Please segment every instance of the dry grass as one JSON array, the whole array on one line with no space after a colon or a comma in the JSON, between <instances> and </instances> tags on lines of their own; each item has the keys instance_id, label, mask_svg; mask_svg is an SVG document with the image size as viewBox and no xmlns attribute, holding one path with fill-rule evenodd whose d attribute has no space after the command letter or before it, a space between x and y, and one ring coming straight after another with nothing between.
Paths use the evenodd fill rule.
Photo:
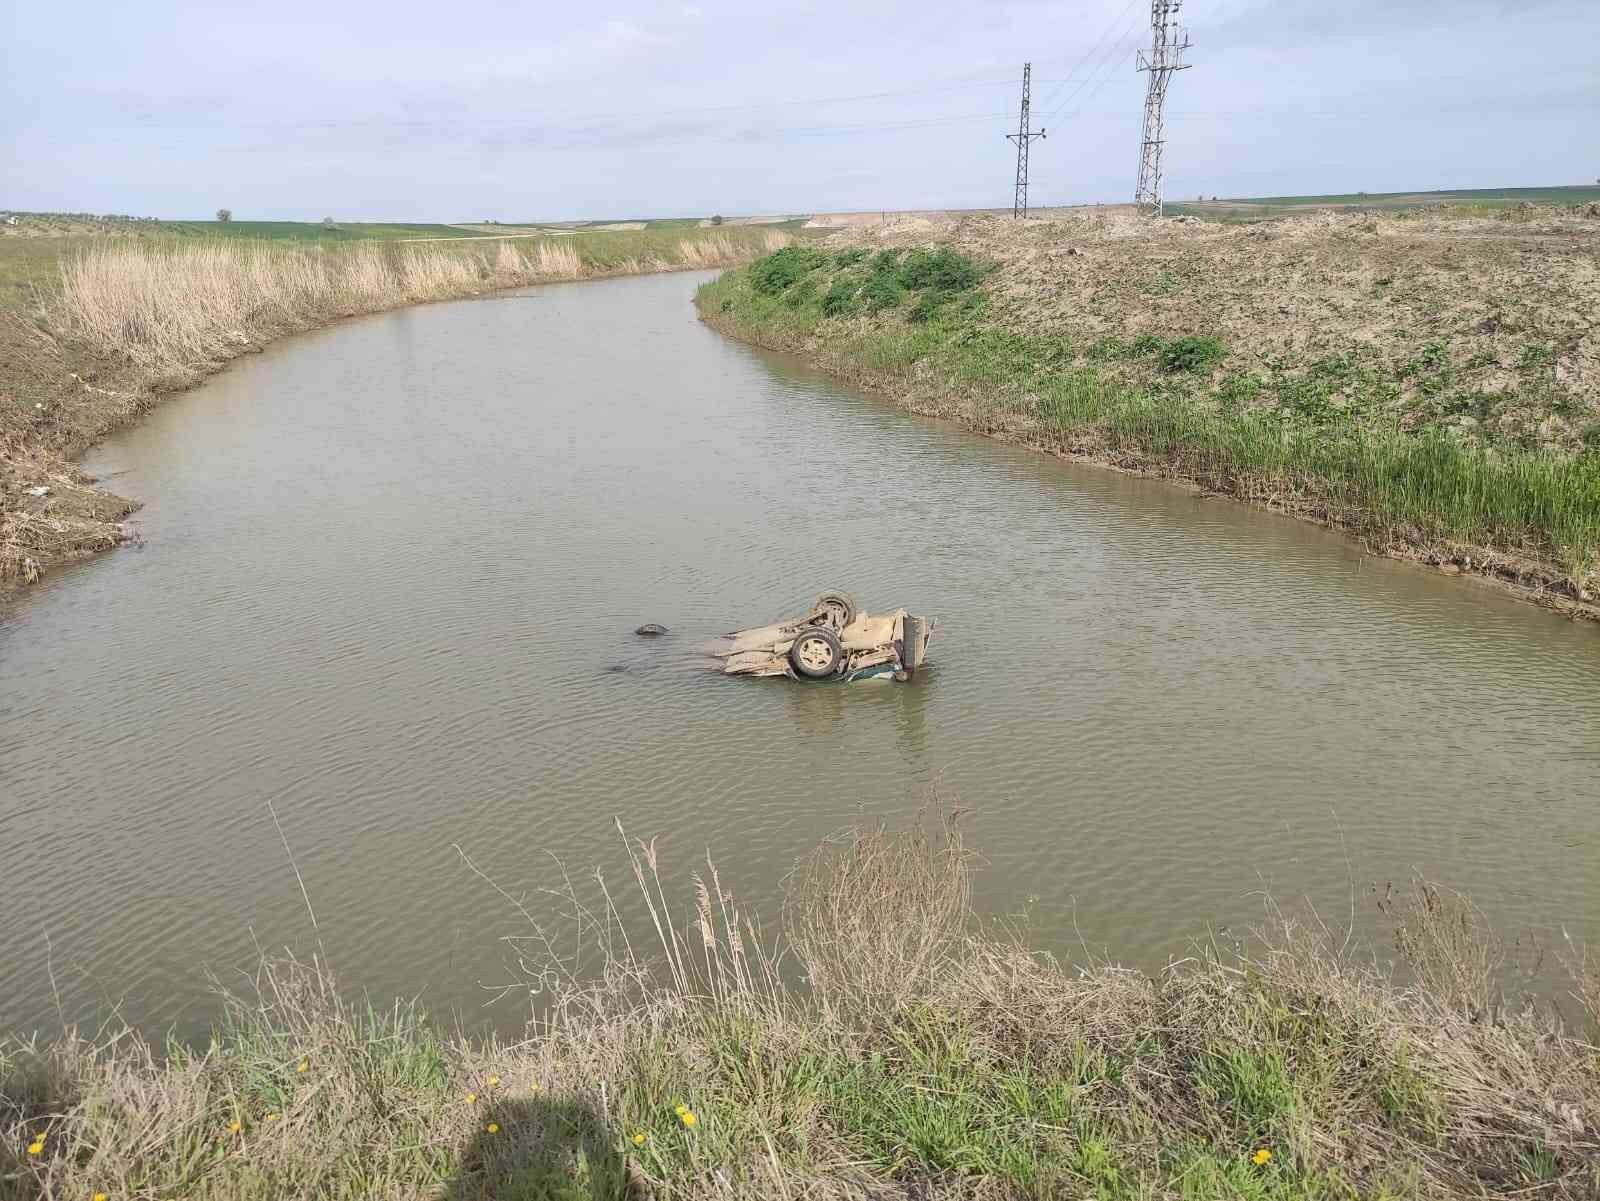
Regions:
<instances>
[{"instance_id":1,"label":"dry grass","mask_svg":"<svg viewBox=\"0 0 1600 1201\"><path fill-rule=\"evenodd\" d=\"M95 245L63 264L60 297L49 313L52 326L98 354L172 376L214 364L279 333L345 315L556 280L724 265L748 260L752 249L722 237L678 241L675 256L631 256L600 270L584 262L578 248L552 240L536 240L526 251L508 240L486 248L448 244L400 245L361 243L350 248L241 242L181 243L118 242Z\"/></svg>"},{"instance_id":2,"label":"dry grass","mask_svg":"<svg viewBox=\"0 0 1600 1201\"><path fill-rule=\"evenodd\" d=\"M0 383L0 578L33 581L53 563L114 546L126 535L119 523L133 505L88 488L68 460L107 432L137 417L164 392L190 385L237 357L279 337L355 314L545 282L741 263L789 239L779 231L740 230L701 235L681 232L585 233L562 238L409 244L372 241L320 244L279 241L169 239L63 240L60 260L29 256L26 271L0 301L0 356L9 377Z\"/></svg>"},{"instance_id":3,"label":"dry grass","mask_svg":"<svg viewBox=\"0 0 1600 1201\"><path fill-rule=\"evenodd\" d=\"M233 998L211 1045L159 1053L127 1031L0 1046L0 1196L510 1198L739 1197L1099 1198L1594 1197L1600 1186L1600 1051L1543 1009L1476 1002L1455 985L1479 981L1486 943L1473 914L1431 887L1394 901L1410 985L1324 928L1272 917L1267 935L1248 948L1207 947L1153 979L1100 964L1070 971L977 923L969 908L970 862L952 825L942 839L868 831L828 844L796 879L779 944L764 946L708 864L683 901L668 898L652 844L628 843L628 864L654 933L651 952L632 941L597 874L598 908L585 908L569 884L553 890L577 926L550 927L522 901L501 893L528 925L507 942L539 1009L525 1039L505 1045L442 1036L411 1010L350 1005L314 965L265 968L247 995Z\"/></svg>"}]
</instances>

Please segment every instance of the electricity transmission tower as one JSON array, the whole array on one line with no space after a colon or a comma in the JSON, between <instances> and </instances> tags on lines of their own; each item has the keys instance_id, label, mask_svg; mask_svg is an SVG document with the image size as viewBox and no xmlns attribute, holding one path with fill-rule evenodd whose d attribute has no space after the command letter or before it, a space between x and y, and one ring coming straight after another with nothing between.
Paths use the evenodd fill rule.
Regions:
<instances>
[{"instance_id":1,"label":"electricity transmission tower","mask_svg":"<svg viewBox=\"0 0 1600 1201\"><path fill-rule=\"evenodd\" d=\"M1025 218L1027 214L1029 148L1033 139L1046 137L1045 130L1030 131L1030 109L1031 63L1025 63L1023 72L1019 128L1017 134L1009 134L1005 137L1017 144L1017 162L1013 214L1013 218Z\"/></svg>"},{"instance_id":2,"label":"electricity transmission tower","mask_svg":"<svg viewBox=\"0 0 1600 1201\"><path fill-rule=\"evenodd\" d=\"M1182 61L1183 54L1190 46L1187 33L1174 19L1183 0L1152 0L1152 41L1149 54L1139 53L1139 70L1150 72L1144 111L1140 164L1135 201L1139 212L1160 217L1162 211L1161 189L1164 136L1163 105L1172 74L1190 66Z\"/></svg>"}]
</instances>

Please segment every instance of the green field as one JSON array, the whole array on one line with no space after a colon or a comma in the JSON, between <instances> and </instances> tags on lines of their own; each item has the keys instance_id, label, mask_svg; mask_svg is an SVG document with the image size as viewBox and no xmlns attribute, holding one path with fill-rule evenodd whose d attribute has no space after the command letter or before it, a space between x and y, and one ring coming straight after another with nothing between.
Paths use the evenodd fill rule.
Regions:
<instances>
[{"instance_id":1,"label":"green field","mask_svg":"<svg viewBox=\"0 0 1600 1201\"><path fill-rule=\"evenodd\" d=\"M313 222L261 221L235 221L228 222L208 221L164 221L157 223L161 232L182 236L215 236L275 240L324 241L385 240L430 237L473 237L473 231L442 224L336 223L330 227Z\"/></svg>"},{"instance_id":2,"label":"green field","mask_svg":"<svg viewBox=\"0 0 1600 1201\"><path fill-rule=\"evenodd\" d=\"M1217 220L1250 220L1285 216L1317 209L1346 209L1404 211L1442 204L1494 209L1526 203L1541 205L1577 205L1600 201L1600 183L1593 185L1487 189L1254 197L1168 202L1164 210L1170 215L1188 215Z\"/></svg>"}]
</instances>

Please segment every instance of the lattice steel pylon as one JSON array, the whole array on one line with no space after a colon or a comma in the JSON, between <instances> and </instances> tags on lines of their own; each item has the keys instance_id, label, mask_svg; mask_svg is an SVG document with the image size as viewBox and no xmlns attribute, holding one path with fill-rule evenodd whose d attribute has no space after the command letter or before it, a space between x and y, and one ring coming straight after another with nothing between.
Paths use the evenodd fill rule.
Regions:
<instances>
[{"instance_id":1,"label":"lattice steel pylon","mask_svg":"<svg viewBox=\"0 0 1600 1201\"><path fill-rule=\"evenodd\" d=\"M1139 53L1139 70L1150 72L1144 112L1140 164L1135 200L1138 210L1144 214L1160 216L1162 212L1161 186L1164 137L1163 105L1172 74L1190 66L1182 61L1183 52L1190 48L1187 32L1175 22L1175 17L1183 0L1152 0L1152 44L1148 55Z\"/></svg>"},{"instance_id":2,"label":"lattice steel pylon","mask_svg":"<svg viewBox=\"0 0 1600 1201\"><path fill-rule=\"evenodd\" d=\"M1046 137L1043 127L1038 131L1030 131L1031 63L1025 63L1023 72L1019 128L1017 134L1007 134L1006 138L1015 142L1018 150L1013 213L1013 218L1026 218L1028 206L1028 182L1029 148L1033 139Z\"/></svg>"}]
</instances>

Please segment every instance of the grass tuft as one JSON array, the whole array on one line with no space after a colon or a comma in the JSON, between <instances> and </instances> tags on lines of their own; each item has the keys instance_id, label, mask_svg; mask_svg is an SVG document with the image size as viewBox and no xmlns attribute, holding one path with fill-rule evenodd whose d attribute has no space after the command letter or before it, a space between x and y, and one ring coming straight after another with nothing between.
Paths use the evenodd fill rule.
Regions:
<instances>
[{"instance_id":1,"label":"grass tuft","mask_svg":"<svg viewBox=\"0 0 1600 1201\"><path fill-rule=\"evenodd\" d=\"M1210 947L1154 978L1097 964L1070 971L981 923L971 911L971 861L953 816L940 832L865 830L831 841L792 877L781 938L766 944L741 915L710 864L680 900L664 887L654 844L623 840L651 947L629 939L608 889L598 910L561 887L553 907L574 917L553 925L518 904L524 927L507 942L538 1003L526 1035L512 1043L442 1034L412 1007L351 1002L315 964L265 964L249 990L226 998L218 1029L205 1045L154 1047L129 1030L0 1043L0 1199L89 1196L230 1198L310 1197L610 1199L647 1197L1264 1198L1531 1196L1567 1201L1591 1198L1600 1175L1600 1051L1545 1011L1495 1004L1490 1022L1464 1008L1456 980L1477 980L1483 936L1471 911L1433 904L1431 885L1394 901L1406 946L1424 947L1438 969L1405 984L1326 929L1276 918L1257 940L1229 954Z\"/></svg>"}]
</instances>

